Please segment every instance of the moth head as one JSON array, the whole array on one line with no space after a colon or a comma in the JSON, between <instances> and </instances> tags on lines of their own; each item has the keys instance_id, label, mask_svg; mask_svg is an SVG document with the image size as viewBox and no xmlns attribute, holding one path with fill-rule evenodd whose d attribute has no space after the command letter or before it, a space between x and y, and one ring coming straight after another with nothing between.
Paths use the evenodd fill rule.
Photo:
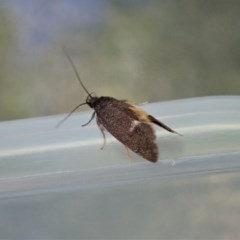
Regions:
<instances>
[{"instance_id":1,"label":"moth head","mask_svg":"<svg viewBox=\"0 0 240 240\"><path fill-rule=\"evenodd\" d=\"M98 100L99 98L95 95L97 94L91 93L87 96L86 100L86 104L91 108L94 108L95 107Z\"/></svg>"}]
</instances>

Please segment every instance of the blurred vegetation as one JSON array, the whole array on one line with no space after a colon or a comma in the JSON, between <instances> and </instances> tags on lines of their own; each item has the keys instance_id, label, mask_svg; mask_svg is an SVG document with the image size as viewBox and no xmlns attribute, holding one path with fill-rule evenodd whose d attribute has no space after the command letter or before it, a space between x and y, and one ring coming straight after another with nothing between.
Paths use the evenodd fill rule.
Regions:
<instances>
[{"instance_id":1,"label":"blurred vegetation","mask_svg":"<svg viewBox=\"0 0 240 240\"><path fill-rule=\"evenodd\" d=\"M12 24L11 25L10 19L7 13L4 9L0 9L0 56L1 54L0 63L0 107L1 111L0 112L0 116L2 116L2 118L9 118L13 117L10 110L15 108L12 105L14 98L13 94L15 93L16 94L14 85L12 80L9 75L9 62L8 55L14 45L15 36Z\"/></svg>"},{"instance_id":2,"label":"blurred vegetation","mask_svg":"<svg viewBox=\"0 0 240 240\"><path fill-rule=\"evenodd\" d=\"M67 4L64 0L52 0L42 4L23 0L21 7L17 0L12 0L7 5L0 4L0 18L1 22L0 35L1 68L0 77L0 119L5 120L38 116L67 112L75 105L85 100L86 95L77 82L73 72L62 51L62 46L66 47L78 67L81 76L89 91L94 91L99 95L108 95L123 99L128 99L136 103L167 100L212 95L240 95L240 70L239 66L240 54L239 46L240 2L235 0L187 1L183 0L159 1L155 0L147 1L126 0L102 1L73 1ZM32 6L27 7L26 2Z\"/></svg>"}]
</instances>

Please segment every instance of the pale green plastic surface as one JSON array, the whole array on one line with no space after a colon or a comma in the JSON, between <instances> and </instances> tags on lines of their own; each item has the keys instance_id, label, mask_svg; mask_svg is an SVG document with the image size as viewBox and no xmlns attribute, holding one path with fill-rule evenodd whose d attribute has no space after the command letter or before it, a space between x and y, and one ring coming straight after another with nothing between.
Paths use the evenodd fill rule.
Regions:
<instances>
[{"instance_id":1,"label":"pale green plastic surface","mask_svg":"<svg viewBox=\"0 0 240 240\"><path fill-rule=\"evenodd\" d=\"M235 238L240 237L239 224L240 220L239 195L240 174L240 96L217 96L147 104L140 106L169 126L183 135L182 137L168 132L155 126L160 153L159 162L154 165L131 152L129 160L125 147L107 133L107 146L100 151L103 141L102 136L94 121L86 127L80 127L91 118L92 111L76 113L58 129L54 128L64 115L5 122L0 122L0 239L137 239L174 239L178 238L201 239Z\"/></svg>"}]
</instances>

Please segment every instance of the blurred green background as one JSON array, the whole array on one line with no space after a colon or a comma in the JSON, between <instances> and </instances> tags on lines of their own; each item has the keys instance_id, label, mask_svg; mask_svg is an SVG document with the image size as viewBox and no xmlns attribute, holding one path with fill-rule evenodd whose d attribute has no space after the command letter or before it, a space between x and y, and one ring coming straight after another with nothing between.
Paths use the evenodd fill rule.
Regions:
<instances>
[{"instance_id":1,"label":"blurred green background","mask_svg":"<svg viewBox=\"0 0 240 240\"><path fill-rule=\"evenodd\" d=\"M22 0L2 0L0 6L0 121L56 114L70 111L74 106L85 101L86 95L77 81L73 71L62 50L64 45L73 59L87 88L99 95L107 95L122 99L128 99L135 103L169 100L210 95L240 95L240 2L235 0L188 1L182 0L152 0L148 1L138 0L44 0L40 1Z\"/></svg>"}]
</instances>

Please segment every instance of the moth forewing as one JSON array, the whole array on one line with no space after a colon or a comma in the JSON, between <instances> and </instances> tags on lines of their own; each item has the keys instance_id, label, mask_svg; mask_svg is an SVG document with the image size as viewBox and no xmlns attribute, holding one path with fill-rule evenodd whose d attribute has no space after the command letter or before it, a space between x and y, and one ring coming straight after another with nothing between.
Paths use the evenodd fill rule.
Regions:
<instances>
[{"instance_id":1,"label":"moth forewing","mask_svg":"<svg viewBox=\"0 0 240 240\"><path fill-rule=\"evenodd\" d=\"M136 126L133 130L133 131L128 133L129 138L129 142L128 143L131 150L140 155L144 158L152 162L156 162L158 159L158 150L156 142L156 137L153 129L151 125L142 122Z\"/></svg>"},{"instance_id":2,"label":"moth forewing","mask_svg":"<svg viewBox=\"0 0 240 240\"><path fill-rule=\"evenodd\" d=\"M156 138L150 122L149 120L146 124L139 116L139 112L134 112L133 108L129 108L129 105L123 102L113 98L101 97L102 101L98 102L100 103L95 108L97 116L97 123L103 126L109 132L118 140L125 145L125 146L149 161L156 162L158 157L158 150L157 146L155 142Z\"/></svg>"}]
</instances>

